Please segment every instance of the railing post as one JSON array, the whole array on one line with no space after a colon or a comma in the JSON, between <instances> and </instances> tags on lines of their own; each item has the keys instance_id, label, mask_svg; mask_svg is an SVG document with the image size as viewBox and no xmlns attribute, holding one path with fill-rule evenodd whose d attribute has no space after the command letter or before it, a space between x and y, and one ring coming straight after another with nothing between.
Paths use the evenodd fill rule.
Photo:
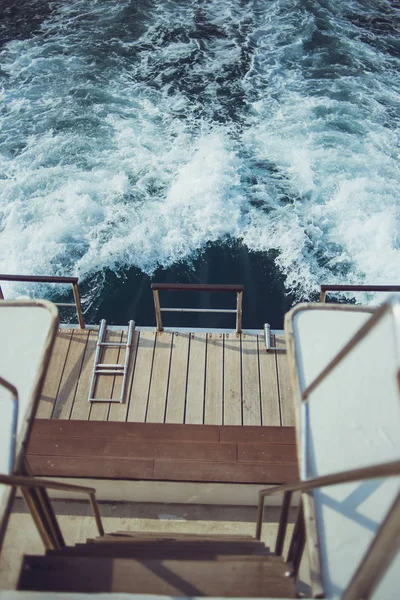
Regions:
<instances>
[{"instance_id":1,"label":"railing post","mask_svg":"<svg viewBox=\"0 0 400 600\"><path fill-rule=\"evenodd\" d=\"M98 506L95 495L94 493L90 493L89 496L89 500L96 523L98 531L100 536L103 537L105 534Z\"/></svg>"},{"instance_id":2,"label":"railing post","mask_svg":"<svg viewBox=\"0 0 400 600\"><path fill-rule=\"evenodd\" d=\"M303 506L301 498L298 513L293 532L291 542L290 544L286 561L292 563L292 573L294 577L297 577L305 545L305 530Z\"/></svg>"},{"instance_id":3,"label":"railing post","mask_svg":"<svg viewBox=\"0 0 400 600\"><path fill-rule=\"evenodd\" d=\"M320 303L324 303L325 301L327 291L321 286L320 299Z\"/></svg>"},{"instance_id":4,"label":"railing post","mask_svg":"<svg viewBox=\"0 0 400 600\"><path fill-rule=\"evenodd\" d=\"M153 290L153 295L155 310L157 329L158 332L162 332L163 330L162 320L161 315L161 310L158 290Z\"/></svg>"},{"instance_id":5,"label":"railing post","mask_svg":"<svg viewBox=\"0 0 400 600\"><path fill-rule=\"evenodd\" d=\"M244 292L241 291L237 292L237 306L236 327L236 333L240 334L242 331L242 305L243 293Z\"/></svg>"},{"instance_id":6,"label":"railing post","mask_svg":"<svg viewBox=\"0 0 400 600\"><path fill-rule=\"evenodd\" d=\"M285 492L284 494L283 501L280 518L278 532L275 547L275 553L278 557L282 555L283 547L286 533L288 516L292 497L292 492Z\"/></svg>"},{"instance_id":7,"label":"railing post","mask_svg":"<svg viewBox=\"0 0 400 600\"><path fill-rule=\"evenodd\" d=\"M77 282L72 284L73 288L73 292L76 306L77 315L79 323L81 329L85 329L85 325L83 317L82 307L81 306L79 290Z\"/></svg>"},{"instance_id":8,"label":"railing post","mask_svg":"<svg viewBox=\"0 0 400 600\"><path fill-rule=\"evenodd\" d=\"M0 287L0 300L4 300L4 297L1 286Z\"/></svg>"},{"instance_id":9,"label":"railing post","mask_svg":"<svg viewBox=\"0 0 400 600\"><path fill-rule=\"evenodd\" d=\"M258 540L262 539L261 538L262 528L264 512L264 496L261 494L259 494L259 498L257 515L256 530L255 538Z\"/></svg>"}]
</instances>

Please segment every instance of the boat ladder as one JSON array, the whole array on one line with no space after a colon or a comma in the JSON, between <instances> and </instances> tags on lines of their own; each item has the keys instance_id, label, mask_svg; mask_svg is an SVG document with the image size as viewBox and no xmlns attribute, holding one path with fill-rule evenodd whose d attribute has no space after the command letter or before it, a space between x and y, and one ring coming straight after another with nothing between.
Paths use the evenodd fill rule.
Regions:
<instances>
[{"instance_id":1,"label":"boat ladder","mask_svg":"<svg viewBox=\"0 0 400 600\"><path fill-rule=\"evenodd\" d=\"M99 333L97 343L89 394L88 398L89 402L116 402L123 403L125 395L130 356L132 344L133 335L135 324L133 320L129 321L128 328L127 338L126 342L110 342L106 341L107 329L107 325L106 320L102 319L100 323ZM121 394L119 398L95 398L95 392L98 375L105 375L122 376ZM125 347L125 358L123 363L119 364L109 364L100 362L102 350L107 347Z\"/></svg>"}]
</instances>

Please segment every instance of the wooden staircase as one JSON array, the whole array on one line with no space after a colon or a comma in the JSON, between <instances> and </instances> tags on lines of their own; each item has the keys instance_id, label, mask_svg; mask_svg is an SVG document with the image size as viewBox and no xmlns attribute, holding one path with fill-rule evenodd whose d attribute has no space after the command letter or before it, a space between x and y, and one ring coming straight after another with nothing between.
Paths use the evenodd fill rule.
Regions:
<instances>
[{"instance_id":1,"label":"wooden staircase","mask_svg":"<svg viewBox=\"0 0 400 600\"><path fill-rule=\"evenodd\" d=\"M263 543L249 536L219 536L203 535L118 532L59 550L48 550L45 556L24 556L18 587L19 590L88 593L111 592L183 596L256 597L295 598L294 578L290 576L291 565L278 556L273 555Z\"/></svg>"}]
</instances>

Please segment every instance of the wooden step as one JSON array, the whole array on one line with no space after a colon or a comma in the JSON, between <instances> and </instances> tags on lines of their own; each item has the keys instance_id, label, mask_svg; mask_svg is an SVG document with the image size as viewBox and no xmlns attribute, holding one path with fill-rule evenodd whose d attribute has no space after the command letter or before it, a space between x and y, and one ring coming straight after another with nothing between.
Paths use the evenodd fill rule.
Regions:
<instances>
[{"instance_id":1,"label":"wooden step","mask_svg":"<svg viewBox=\"0 0 400 600\"><path fill-rule=\"evenodd\" d=\"M19 590L45 591L79 593L88 593L111 592L168 595L178 597L189 596L251 597L295 598L293 579L285 576L289 566L281 559L265 560L264 556L256 560L199 561L157 560L143 560L61 556L53 557L25 556L18 586Z\"/></svg>"},{"instance_id":2,"label":"wooden step","mask_svg":"<svg viewBox=\"0 0 400 600\"><path fill-rule=\"evenodd\" d=\"M251 535L220 534L205 534L201 533L197 534L193 533L173 532L160 532L156 531L152 532L144 531L118 531L107 535L129 537L139 539L145 538L148 539L169 539L178 540L182 539L199 540L228 541L258 541ZM100 540L103 538L95 538Z\"/></svg>"},{"instance_id":3,"label":"wooden step","mask_svg":"<svg viewBox=\"0 0 400 600\"><path fill-rule=\"evenodd\" d=\"M205 540L187 541L162 540L144 541L137 541L127 538L117 538L117 540L109 540L102 543L94 543L78 544L73 547L66 547L60 551L48 550L46 555L51 556L58 554L66 556L99 556L164 559L207 559L211 560L213 557L225 555L254 556L269 556L269 549L262 543L240 542L222 542Z\"/></svg>"},{"instance_id":4,"label":"wooden step","mask_svg":"<svg viewBox=\"0 0 400 600\"><path fill-rule=\"evenodd\" d=\"M194 442L249 443L295 444L295 427L267 426L227 426L162 423L164 424L100 421L40 419L35 419L32 431L32 436L55 436L60 439L64 437L71 438L96 438L133 440L140 441L177 441L190 443Z\"/></svg>"},{"instance_id":5,"label":"wooden step","mask_svg":"<svg viewBox=\"0 0 400 600\"><path fill-rule=\"evenodd\" d=\"M69 477L211 483L278 484L298 479L297 457L294 428L286 427L257 427L110 422L49 420L35 420L26 457L33 475L53 477Z\"/></svg>"}]
</instances>

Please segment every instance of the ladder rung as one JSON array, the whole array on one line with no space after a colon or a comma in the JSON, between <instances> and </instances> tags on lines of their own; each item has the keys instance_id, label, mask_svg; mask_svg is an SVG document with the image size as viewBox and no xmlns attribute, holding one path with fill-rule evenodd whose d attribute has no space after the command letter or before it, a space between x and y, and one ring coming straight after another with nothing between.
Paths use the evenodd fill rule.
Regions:
<instances>
[{"instance_id":1,"label":"ladder rung","mask_svg":"<svg viewBox=\"0 0 400 600\"><path fill-rule=\"evenodd\" d=\"M96 367L101 368L122 368L123 370L124 366L125 365L119 364L112 364L100 363L102 364L97 364Z\"/></svg>"},{"instance_id":2,"label":"ladder rung","mask_svg":"<svg viewBox=\"0 0 400 600\"><path fill-rule=\"evenodd\" d=\"M108 342L101 342L97 345L104 346L124 347L128 345L126 343Z\"/></svg>"},{"instance_id":3,"label":"ladder rung","mask_svg":"<svg viewBox=\"0 0 400 600\"><path fill-rule=\"evenodd\" d=\"M103 369L105 370L95 370L95 374L103 375L106 374L120 375L124 375L124 372L120 370L107 370Z\"/></svg>"}]
</instances>

